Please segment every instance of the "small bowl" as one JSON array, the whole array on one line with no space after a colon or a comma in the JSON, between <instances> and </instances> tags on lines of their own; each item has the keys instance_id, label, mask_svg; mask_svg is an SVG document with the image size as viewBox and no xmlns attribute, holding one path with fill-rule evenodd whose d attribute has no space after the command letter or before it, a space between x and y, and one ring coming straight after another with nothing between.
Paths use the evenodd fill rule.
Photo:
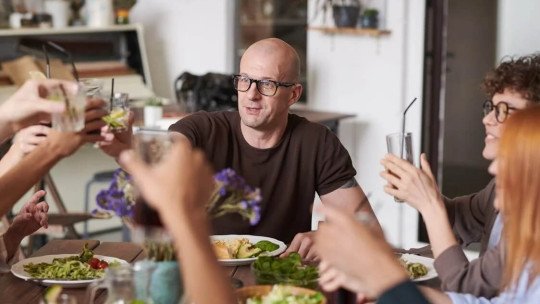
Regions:
<instances>
[{"instance_id":1,"label":"small bowl","mask_svg":"<svg viewBox=\"0 0 540 304\"><path fill-rule=\"evenodd\" d=\"M263 296L269 293L272 289L273 285L255 285L253 286L249 286L237 289L236 291L236 295L238 299L238 303L243 304L250 298ZM317 291L310 289L300 287L292 286L285 286L286 289L295 295L312 295L318 292ZM324 296L320 304L325 304L328 302Z\"/></svg>"}]
</instances>

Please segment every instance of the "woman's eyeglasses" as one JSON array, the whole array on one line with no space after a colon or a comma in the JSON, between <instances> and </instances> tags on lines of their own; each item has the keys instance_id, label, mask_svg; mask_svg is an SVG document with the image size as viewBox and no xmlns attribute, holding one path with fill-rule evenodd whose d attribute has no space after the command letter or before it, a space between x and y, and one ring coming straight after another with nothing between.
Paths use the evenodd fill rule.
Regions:
<instances>
[{"instance_id":1,"label":"woman's eyeglasses","mask_svg":"<svg viewBox=\"0 0 540 304\"><path fill-rule=\"evenodd\" d=\"M483 104L483 110L484 116L486 116L494 110L495 110L495 115L496 119L499 123L503 123L507 118L510 110L517 110L516 108L509 106L507 102L502 101L494 105L492 101L490 100L486 100Z\"/></svg>"}]
</instances>

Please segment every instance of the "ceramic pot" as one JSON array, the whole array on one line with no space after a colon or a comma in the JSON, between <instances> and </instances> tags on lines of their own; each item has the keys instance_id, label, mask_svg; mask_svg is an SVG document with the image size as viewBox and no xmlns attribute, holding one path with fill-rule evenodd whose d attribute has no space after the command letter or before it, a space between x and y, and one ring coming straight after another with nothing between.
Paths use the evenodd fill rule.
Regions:
<instances>
[{"instance_id":1,"label":"ceramic pot","mask_svg":"<svg viewBox=\"0 0 540 304\"><path fill-rule=\"evenodd\" d=\"M377 29L379 23L378 16L369 15L367 16L362 16L361 19L361 26L362 28Z\"/></svg>"},{"instance_id":2,"label":"ceramic pot","mask_svg":"<svg viewBox=\"0 0 540 304\"><path fill-rule=\"evenodd\" d=\"M356 27L360 11L360 6L353 6L347 5L343 6L339 5L333 5L332 10L333 8L333 15L335 24L337 28L346 27Z\"/></svg>"},{"instance_id":3,"label":"ceramic pot","mask_svg":"<svg viewBox=\"0 0 540 304\"><path fill-rule=\"evenodd\" d=\"M144 109L144 123L145 127L156 127L159 120L162 118L163 114L163 107L159 106L145 106Z\"/></svg>"},{"instance_id":4,"label":"ceramic pot","mask_svg":"<svg viewBox=\"0 0 540 304\"><path fill-rule=\"evenodd\" d=\"M150 286L150 294L155 304L178 304L183 292L181 277L177 261L164 261L155 263L155 269L152 274L152 278Z\"/></svg>"}]
</instances>

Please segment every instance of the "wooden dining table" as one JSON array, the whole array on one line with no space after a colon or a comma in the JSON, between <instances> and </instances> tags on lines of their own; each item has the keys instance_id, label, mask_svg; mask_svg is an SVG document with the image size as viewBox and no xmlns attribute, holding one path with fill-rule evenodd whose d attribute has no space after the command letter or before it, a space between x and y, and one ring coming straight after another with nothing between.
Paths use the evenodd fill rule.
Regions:
<instances>
[{"instance_id":1,"label":"wooden dining table","mask_svg":"<svg viewBox=\"0 0 540 304\"><path fill-rule=\"evenodd\" d=\"M88 247L96 254L118 258L131 263L144 259L146 256L142 248L138 244L126 242L101 242L97 240L52 240L31 255L34 257L61 254L80 254L85 243L88 243ZM16 277L10 273L0 274L0 303L7 304L30 303L39 303L44 294L46 287L42 286L35 282L24 280ZM256 285L255 277L252 273L249 265L242 266L224 266L225 272L232 278L239 280L243 286ZM65 288L62 292L76 298L78 304L84 303L88 303L86 288ZM328 304L336 303L340 293L325 293L328 299ZM420 284L422 285L439 288L440 284L439 279L433 279ZM94 303L104 303L107 295L105 291L99 291Z\"/></svg>"}]
</instances>

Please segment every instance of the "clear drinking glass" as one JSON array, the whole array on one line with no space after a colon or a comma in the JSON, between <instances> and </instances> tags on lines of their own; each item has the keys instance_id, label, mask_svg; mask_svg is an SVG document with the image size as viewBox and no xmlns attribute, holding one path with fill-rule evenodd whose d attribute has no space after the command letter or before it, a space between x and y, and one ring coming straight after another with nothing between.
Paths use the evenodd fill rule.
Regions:
<instances>
[{"instance_id":1,"label":"clear drinking glass","mask_svg":"<svg viewBox=\"0 0 540 304\"><path fill-rule=\"evenodd\" d=\"M103 87L103 81L99 79L95 78L83 78L85 79L80 79L80 83L83 87L87 98L102 98L101 93L101 91Z\"/></svg>"},{"instance_id":2,"label":"clear drinking glass","mask_svg":"<svg viewBox=\"0 0 540 304\"><path fill-rule=\"evenodd\" d=\"M413 164L412 138L412 133L408 132L409 133L403 133L399 132L397 133L393 133L386 136L387 145L388 153L395 155ZM397 202L404 202L396 197L393 198ZM396 175L390 171L388 172L396 177Z\"/></svg>"},{"instance_id":3,"label":"clear drinking glass","mask_svg":"<svg viewBox=\"0 0 540 304\"><path fill-rule=\"evenodd\" d=\"M133 147L135 151L143 161L149 164L154 164L158 163L169 149L172 144L172 140L167 131L142 129L134 134ZM141 196L137 197L134 212L134 221L137 225L145 227L144 233L150 233L150 227L159 228L163 226L156 211L147 204Z\"/></svg>"},{"instance_id":4,"label":"clear drinking glass","mask_svg":"<svg viewBox=\"0 0 540 304\"><path fill-rule=\"evenodd\" d=\"M115 93L111 102L110 109L110 113L108 116L110 120L108 123L110 128L112 132L121 132L127 130L129 122L129 95L126 93Z\"/></svg>"},{"instance_id":5,"label":"clear drinking glass","mask_svg":"<svg viewBox=\"0 0 540 304\"><path fill-rule=\"evenodd\" d=\"M47 99L65 104L65 111L61 113L52 114L52 127L53 129L65 132L77 132L83 130L85 123L85 110L86 96L83 86L74 82L73 85L63 85L61 84L55 88L48 94Z\"/></svg>"}]
</instances>

